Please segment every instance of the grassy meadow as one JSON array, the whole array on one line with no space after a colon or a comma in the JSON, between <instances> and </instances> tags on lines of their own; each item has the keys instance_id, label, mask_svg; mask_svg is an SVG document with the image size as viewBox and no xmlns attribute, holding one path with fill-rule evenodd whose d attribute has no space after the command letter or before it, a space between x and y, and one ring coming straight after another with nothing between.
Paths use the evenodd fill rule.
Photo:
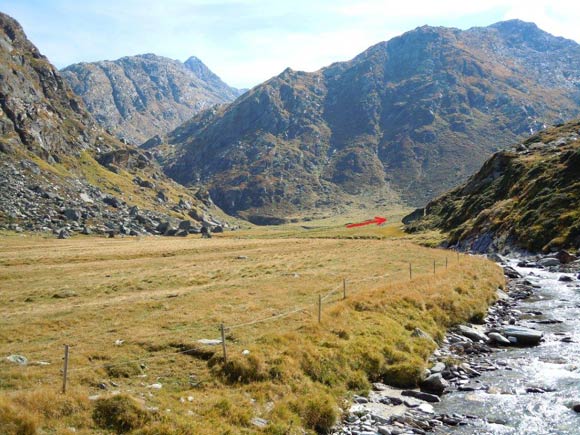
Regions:
<instances>
[{"instance_id":1,"label":"grassy meadow","mask_svg":"<svg viewBox=\"0 0 580 435\"><path fill-rule=\"evenodd\" d=\"M312 222L275 228L257 228L215 235L211 240L196 238L75 238L66 240L9 234L0 236L0 422L6 433L48 433L235 434L240 433L299 434L302 430L324 432L340 415L352 393L366 393L374 380L400 386L414 386L436 345L433 341L412 335L417 327L439 340L448 326L481 315L503 281L502 272L493 264L482 259L424 247L403 238L394 217L388 226L345 231L343 220ZM198 339L220 339L219 324L225 325L228 360L224 363L221 346L200 344ZM70 345L68 392L61 394L63 345ZM29 364L21 366L5 359L14 354L26 356ZM318 320L318 299L323 298L320 324ZM346 279L347 298L343 300L343 280Z\"/></svg>"}]
</instances>

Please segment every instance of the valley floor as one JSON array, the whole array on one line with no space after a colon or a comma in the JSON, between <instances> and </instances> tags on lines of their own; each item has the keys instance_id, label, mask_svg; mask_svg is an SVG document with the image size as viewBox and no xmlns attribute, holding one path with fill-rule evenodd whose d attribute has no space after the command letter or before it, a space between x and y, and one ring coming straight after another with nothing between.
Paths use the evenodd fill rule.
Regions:
<instances>
[{"instance_id":1,"label":"valley floor","mask_svg":"<svg viewBox=\"0 0 580 435\"><path fill-rule=\"evenodd\" d=\"M301 427L322 432L338 418L337 407L353 392L365 392L371 381L380 379L392 384L413 385L435 344L412 333L417 327L439 340L448 326L482 313L504 279L498 267L482 259L418 246L408 241L385 237L397 231L386 228L380 238L345 239L342 230L328 233L329 238L295 237L304 234L287 229L276 234L260 231L231 232L208 240L196 238L75 238L66 240L18 235L2 235L0 248L0 423L43 428L55 433L105 433L121 429L94 416L100 399L119 393L132 404L150 411L123 427L145 433L293 433ZM219 324L225 324L228 362L223 364L222 346L200 344L199 339L220 339ZM70 345L68 393L61 395L63 346ZM24 355L29 363L21 366L5 358L11 355ZM319 296L322 300L321 319L318 323Z\"/></svg>"}]
</instances>

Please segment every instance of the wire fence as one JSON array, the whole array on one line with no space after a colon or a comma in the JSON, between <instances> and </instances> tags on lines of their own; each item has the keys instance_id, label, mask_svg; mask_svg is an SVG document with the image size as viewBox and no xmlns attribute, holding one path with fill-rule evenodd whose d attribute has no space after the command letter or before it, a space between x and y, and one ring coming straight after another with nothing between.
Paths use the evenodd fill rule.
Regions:
<instances>
[{"instance_id":1,"label":"wire fence","mask_svg":"<svg viewBox=\"0 0 580 435\"><path fill-rule=\"evenodd\" d=\"M190 354L197 351L205 345L222 346L223 352L223 361L227 363L227 337L224 333L250 327L255 325L279 321L299 313L307 313L317 309L318 313L318 323L322 322L323 307L328 306L347 299L350 294L358 293L355 285L372 281L379 281L391 278L399 273L408 273L408 280L413 281L416 277L437 274L437 262L433 260L433 273L424 272L421 274L413 273L413 267L411 262L408 263L408 270L402 269L381 275L354 279L343 278L341 282L333 287L325 293L319 293L317 301L293 307L280 313L261 318L229 325L220 324L215 326L216 335L221 331L221 338L215 339L209 339L205 337L187 338L196 342L192 347L125 360L118 362L93 364L81 367L73 367L69 355L70 350L74 351L77 346L64 345L63 366L59 374L62 378L62 392L65 393L67 389L68 377L71 373L80 373L101 370L101 369L110 370L117 367L140 363L142 364L154 361L167 359L176 355ZM200 332L200 326L194 326L188 328L184 328L156 333L155 338L195 331ZM92 338L102 337L103 333L97 333L92 336L83 335L83 341L87 342ZM446 256L445 261L441 268L447 270L449 262ZM37 388L15 389L15 391L33 391ZM335 295L340 296L333 300L329 299ZM456 262L459 263L459 255Z\"/></svg>"}]
</instances>

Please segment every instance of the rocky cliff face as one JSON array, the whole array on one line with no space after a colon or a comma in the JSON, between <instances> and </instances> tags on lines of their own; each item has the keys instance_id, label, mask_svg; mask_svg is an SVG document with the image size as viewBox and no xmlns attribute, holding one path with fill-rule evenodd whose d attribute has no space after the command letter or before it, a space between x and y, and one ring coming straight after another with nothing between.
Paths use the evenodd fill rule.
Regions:
<instances>
[{"instance_id":1,"label":"rocky cliff face","mask_svg":"<svg viewBox=\"0 0 580 435\"><path fill-rule=\"evenodd\" d=\"M558 127L550 128L529 138L512 149L495 154L463 185L430 202L425 208L407 217L407 230L411 232L429 229L439 229L448 233L447 244L478 252L498 251L515 247L533 251L567 248L580 248L580 121L574 121Z\"/></svg>"},{"instance_id":2,"label":"rocky cliff face","mask_svg":"<svg viewBox=\"0 0 580 435\"><path fill-rule=\"evenodd\" d=\"M238 90L228 86L204 65L199 59L192 57L184 63L152 54L124 57L117 60L75 64L63 69L61 73L76 94L82 98L87 108L99 124L117 136L135 144L139 144L156 135L168 132L187 120L200 111L217 104L233 101L239 94Z\"/></svg>"},{"instance_id":3,"label":"rocky cliff face","mask_svg":"<svg viewBox=\"0 0 580 435\"><path fill-rule=\"evenodd\" d=\"M203 220L209 225L215 225L207 211L211 204L208 197L202 193L187 190L166 178L150 154L123 144L100 127L86 110L83 103L71 90L59 73L26 37L20 25L10 17L0 13L0 229L52 231L64 237L74 232L122 233L127 234L176 234L181 220L190 222L182 224L182 234L198 230Z\"/></svg>"},{"instance_id":4,"label":"rocky cliff face","mask_svg":"<svg viewBox=\"0 0 580 435\"><path fill-rule=\"evenodd\" d=\"M155 150L168 175L185 184L202 182L209 188L215 201L229 212L258 221L265 217L286 217L293 214L304 215L320 209L335 210L349 202L387 204L400 200L408 204L420 205L466 178L477 169L490 154L551 123L571 118L580 113L580 46L574 42L549 35L530 23L512 21L466 31L444 28L422 27L386 42L377 44L350 61L337 63L312 74L288 70L253 89L228 106L204 112L166 136Z\"/></svg>"}]
</instances>

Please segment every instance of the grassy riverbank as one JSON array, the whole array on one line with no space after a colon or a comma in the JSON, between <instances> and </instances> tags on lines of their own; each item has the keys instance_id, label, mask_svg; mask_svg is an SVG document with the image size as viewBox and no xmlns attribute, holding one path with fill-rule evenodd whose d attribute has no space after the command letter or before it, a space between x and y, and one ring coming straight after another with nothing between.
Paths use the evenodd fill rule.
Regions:
<instances>
[{"instance_id":1,"label":"grassy riverbank","mask_svg":"<svg viewBox=\"0 0 580 435\"><path fill-rule=\"evenodd\" d=\"M117 427L145 434L299 433L301 428L322 431L336 419L352 392L366 392L374 379L397 385L414 385L435 343L412 334L416 327L428 332L435 340L442 338L446 327L482 314L503 281L502 272L493 264L482 259L422 247L384 235L385 240L296 237L301 232L273 238L252 230L206 240L194 239L142 238L115 239L87 238L60 240L4 235L0 247L0 317L0 425L20 421L21 427L42 428L52 433L112 433L120 422L107 417L124 414L125 425ZM63 345L70 344L69 392L60 394ZM225 323L228 362L224 364L221 346L200 345L199 338L219 339L218 325ZM21 367L5 359L13 353L29 358L29 364ZM320 324L318 320L318 295L324 296ZM89 395L107 399L120 392L115 401L89 400ZM264 428L256 427L256 416L267 421ZM347 279L347 298L343 300L343 279Z\"/></svg>"}]
</instances>

